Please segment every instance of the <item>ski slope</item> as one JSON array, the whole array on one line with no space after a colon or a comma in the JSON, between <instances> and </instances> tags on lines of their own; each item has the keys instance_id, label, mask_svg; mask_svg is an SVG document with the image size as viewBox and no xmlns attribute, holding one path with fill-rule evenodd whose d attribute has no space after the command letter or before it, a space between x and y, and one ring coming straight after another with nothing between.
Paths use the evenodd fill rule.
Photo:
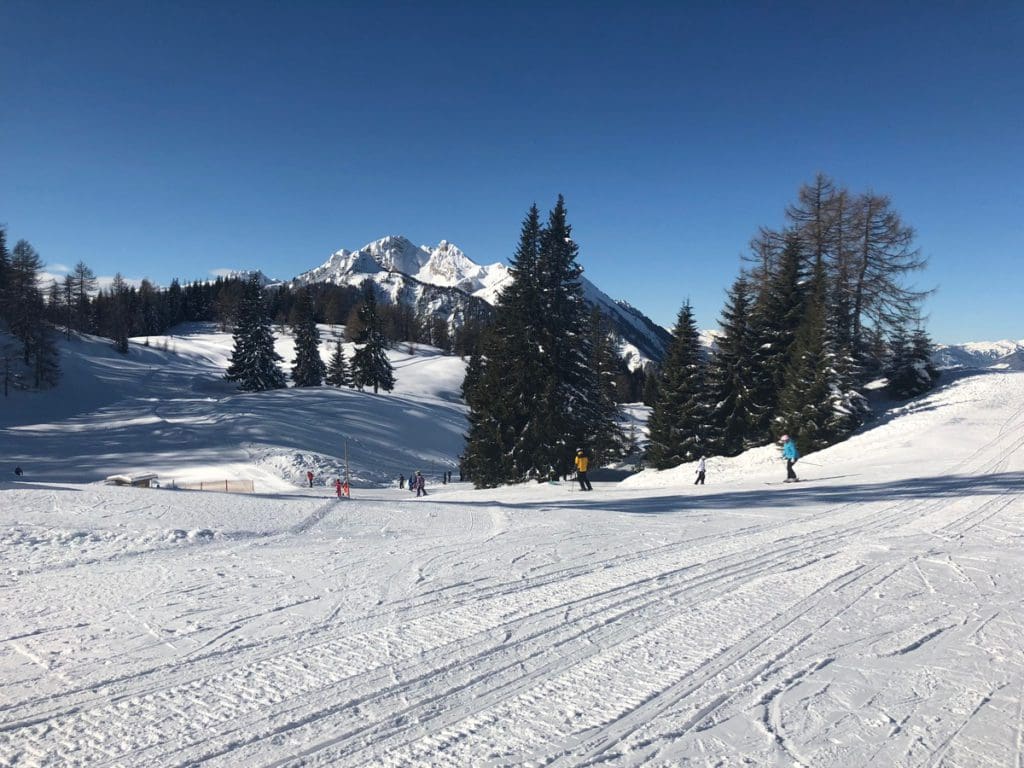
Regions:
<instances>
[{"instance_id":1,"label":"ski slope","mask_svg":"<svg viewBox=\"0 0 1024 768\"><path fill-rule=\"evenodd\" d=\"M95 342L79 342L62 391L23 400L0 416L0 457L24 463L26 478L0 484L0 764L18 766L680 766L1020 766L1024 761L1024 555L1024 373L1002 369L959 374L935 393L893 410L871 430L797 463L803 483L783 486L784 466L770 446L731 460L709 459L707 486L693 486L694 467L641 474L583 495L566 483L483 490L435 481L460 448L459 360L424 350L395 352L399 390L390 395L319 390L240 395L216 381L230 338L199 327L176 337L168 349L134 349L127 368ZM256 482L256 493L241 495L109 487L96 482L106 473L157 469L164 476L243 474ZM346 436L355 481L352 501L337 501L325 486L301 487L307 464L326 479L342 465L339 434ZM428 498L417 499L390 480L417 468L428 474Z\"/></svg>"}]
</instances>

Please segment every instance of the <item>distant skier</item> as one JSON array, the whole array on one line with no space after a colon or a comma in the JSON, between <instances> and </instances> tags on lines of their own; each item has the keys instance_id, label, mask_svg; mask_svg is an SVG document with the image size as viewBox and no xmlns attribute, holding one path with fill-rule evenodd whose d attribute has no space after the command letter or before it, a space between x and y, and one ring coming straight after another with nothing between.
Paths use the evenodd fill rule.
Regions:
<instances>
[{"instance_id":1,"label":"distant skier","mask_svg":"<svg viewBox=\"0 0 1024 768\"><path fill-rule=\"evenodd\" d=\"M795 443L788 435L783 435L780 439L782 446L782 457L786 460L787 474L786 483L795 482L800 481L793 468L800 456Z\"/></svg>"},{"instance_id":2,"label":"distant skier","mask_svg":"<svg viewBox=\"0 0 1024 768\"><path fill-rule=\"evenodd\" d=\"M577 471L577 478L582 491L589 491L593 490L590 482L588 478L588 472L589 460L582 448L577 449L574 463Z\"/></svg>"},{"instance_id":3,"label":"distant skier","mask_svg":"<svg viewBox=\"0 0 1024 768\"><path fill-rule=\"evenodd\" d=\"M696 473L698 474L694 484L704 485L706 473L706 457L702 455L698 462Z\"/></svg>"},{"instance_id":4,"label":"distant skier","mask_svg":"<svg viewBox=\"0 0 1024 768\"><path fill-rule=\"evenodd\" d=\"M314 479L314 473L309 469L306 474L307 481L310 488L312 488Z\"/></svg>"},{"instance_id":5,"label":"distant skier","mask_svg":"<svg viewBox=\"0 0 1024 768\"><path fill-rule=\"evenodd\" d=\"M336 478L334 482L334 486L336 491L336 494L339 499L342 498L343 486L340 478Z\"/></svg>"},{"instance_id":6,"label":"distant skier","mask_svg":"<svg viewBox=\"0 0 1024 768\"><path fill-rule=\"evenodd\" d=\"M428 495L425 489L425 479L421 472L417 470L414 479L417 498L422 495L423 497Z\"/></svg>"},{"instance_id":7,"label":"distant skier","mask_svg":"<svg viewBox=\"0 0 1024 768\"><path fill-rule=\"evenodd\" d=\"M405 488L405 480L404 475L400 474L399 479L399 486L400 490Z\"/></svg>"}]
</instances>

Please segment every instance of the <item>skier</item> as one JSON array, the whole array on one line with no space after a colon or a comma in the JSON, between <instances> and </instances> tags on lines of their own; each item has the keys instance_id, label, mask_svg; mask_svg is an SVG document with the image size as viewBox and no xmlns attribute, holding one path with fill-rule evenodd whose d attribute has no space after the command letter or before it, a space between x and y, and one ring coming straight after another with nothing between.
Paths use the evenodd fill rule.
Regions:
<instances>
[{"instance_id":1,"label":"skier","mask_svg":"<svg viewBox=\"0 0 1024 768\"><path fill-rule=\"evenodd\" d=\"M697 476L694 484L704 485L706 472L706 457L702 455L699 460L696 472Z\"/></svg>"},{"instance_id":2,"label":"skier","mask_svg":"<svg viewBox=\"0 0 1024 768\"><path fill-rule=\"evenodd\" d=\"M589 491L593 490L587 475L589 460L582 448L578 448L576 452L576 456L574 461L577 472L577 478L582 491Z\"/></svg>"},{"instance_id":3,"label":"skier","mask_svg":"<svg viewBox=\"0 0 1024 768\"><path fill-rule=\"evenodd\" d=\"M399 486L400 490L405 488L405 480L404 475L400 474L399 479Z\"/></svg>"},{"instance_id":4,"label":"skier","mask_svg":"<svg viewBox=\"0 0 1024 768\"><path fill-rule=\"evenodd\" d=\"M336 492L337 497L340 499L342 498L342 493L343 487L340 478L335 478L334 485Z\"/></svg>"},{"instance_id":5,"label":"skier","mask_svg":"<svg viewBox=\"0 0 1024 768\"><path fill-rule=\"evenodd\" d=\"M421 472L417 469L415 477L416 494L418 498L421 495L425 496L428 495L425 489L425 479Z\"/></svg>"},{"instance_id":6,"label":"skier","mask_svg":"<svg viewBox=\"0 0 1024 768\"><path fill-rule=\"evenodd\" d=\"M313 486L314 474L311 470L308 470L306 474L307 481L310 488L314 487Z\"/></svg>"},{"instance_id":7,"label":"skier","mask_svg":"<svg viewBox=\"0 0 1024 768\"><path fill-rule=\"evenodd\" d=\"M799 460L799 454L795 442L787 435L783 435L780 439L782 446L782 457L786 460L787 466L787 477L784 482L788 483L793 482L798 482L799 480L792 466Z\"/></svg>"}]
</instances>

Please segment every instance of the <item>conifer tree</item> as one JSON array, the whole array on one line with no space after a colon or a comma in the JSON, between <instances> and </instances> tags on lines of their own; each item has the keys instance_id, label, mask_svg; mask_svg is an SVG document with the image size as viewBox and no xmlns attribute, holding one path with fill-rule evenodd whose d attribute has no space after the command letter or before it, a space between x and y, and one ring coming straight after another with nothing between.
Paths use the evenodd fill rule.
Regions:
<instances>
[{"instance_id":1,"label":"conifer tree","mask_svg":"<svg viewBox=\"0 0 1024 768\"><path fill-rule=\"evenodd\" d=\"M395 383L392 365L386 354L387 342L383 329L383 325L377 311L376 296L372 282L368 280L363 283L362 302L358 310L360 331L355 343L363 345L355 350L352 362L352 377L354 386L359 390L371 386L376 394L381 389L389 393L394 387Z\"/></svg>"},{"instance_id":2,"label":"conifer tree","mask_svg":"<svg viewBox=\"0 0 1024 768\"><path fill-rule=\"evenodd\" d=\"M667 469L699 458L706 451L705 434L708 429L707 409L705 402L705 373L699 337L690 303L687 301L679 311L671 345L663 362L659 384L659 397L649 417L649 442L647 454L648 463L658 469Z\"/></svg>"},{"instance_id":3,"label":"conifer tree","mask_svg":"<svg viewBox=\"0 0 1024 768\"><path fill-rule=\"evenodd\" d=\"M733 457L757 442L753 437L756 425L762 420L763 407L755 401L757 378L757 349L751 321L752 301L749 284L741 275L731 287L720 319L721 334L716 341L716 348L709 365L708 378L709 402L714 403L709 419L712 425L710 452Z\"/></svg>"},{"instance_id":4,"label":"conifer tree","mask_svg":"<svg viewBox=\"0 0 1024 768\"><path fill-rule=\"evenodd\" d=\"M888 381L887 390L892 397L902 399L914 397L928 391L933 385L937 375L931 362L932 344L926 332L920 328L910 335L902 328L896 330L890 342L890 357L886 370Z\"/></svg>"},{"instance_id":5,"label":"conifer tree","mask_svg":"<svg viewBox=\"0 0 1024 768\"><path fill-rule=\"evenodd\" d=\"M313 387L322 385L327 372L326 367L320 355L320 336L315 320L312 301L308 289L301 289L299 294L295 309L295 321L293 327L295 342L295 357L293 361L292 377L295 387Z\"/></svg>"},{"instance_id":6,"label":"conifer tree","mask_svg":"<svg viewBox=\"0 0 1024 768\"><path fill-rule=\"evenodd\" d=\"M483 361L481 353L478 349L472 353L467 364L465 375L460 390L460 394L465 402L470 405L476 388L483 374Z\"/></svg>"},{"instance_id":7,"label":"conifer tree","mask_svg":"<svg viewBox=\"0 0 1024 768\"><path fill-rule=\"evenodd\" d=\"M8 278L10 266L10 256L7 245L6 238L6 228L0 224L0 322L6 321L6 309L9 305L7 295Z\"/></svg>"},{"instance_id":8,"label":"conifer tree","mask_svg":"<svg viewBox=\"0 0 1024 768\"><path fill-rule=\"evenodd\" d=\"M591 452L600 435L615 429L601 409L599 376L593 365L591 340L587 327L587 309L580 280L582 270L577 261L578 245L573 241L564 200L560 194L541 234L538 264L540 310L536 336L543 354L540 359L544 386L537 408L540 413L535 425L540 429L534 436L534 459L531 475L540 479L567 474L572 470L575 448L580 447Z\"/></svg>"},{"instance_id":9,"label":"conifer tree","mask_svg":"<svg viewBox=\"0 0 1024 768\"><path fill-rule=\"evenodd\" d=\"M341 387L352 387L352 381L348 363L345 355L341 340L338 339L333 353L327 369L326 383L332 386Z\"/></svg>"},{"instance_id":10,"label":"conifer tree","mask_svg":"<svg viewBox=\"0 0 1024 768\"><path fill-rule=\"evenodd\" d=\"M238 382L241 391L256 392L286 387L285 375L278 364L283 360L274 350L274 338L258 275L253 274L243 287L242 296L238 306L234 331L234 347L225 379Z\"/></svg>"},{"instance_id":11,"label":"conifer tree","mask_svg":"<svg viewBox=\"0 0 1024 768\"><path fill-rule=\"evenodd\" d=\"M808 452L825 447L833 441L831 430L835 396L839 393L831 384L832 358L826 336L826 307L827 291L824 258L817 257L806 302L806 308L789 354L785 377L785 384L779 396L779 405L775 421L776 434L788 434L795 440L801 452Z\"/></svg>"},{"instance_id":12,"label":"conifer tree","mask_svg":"<svg viewBox=\"0 0 1024 768\"><path fill-rule=\"evenodd\" d=\"M590 459L599 465L623 456L626 449L626 438L621 426L622 415L616 400L616 381L620 360L611 331L610 323L595 305L589 315L590 344L592 351L591 362L597 376L597 409L599 413L595 422L596 428L590 440Z\"/></svg>"},{"instance_id":13,"label":"conifer tree","mask_svg":"<svg viewBox=\"0 0 1024 768\"><path fill-rule=\"evenodd\" d=\"M535 436L540 433L536 403L541 396L542 377L538 331L540 316L539 259L541 228L538 207L533 205L524 219L516 252L510 261L510 279L498 299L493 326L483 335L479 367L465 387L466 400L470 407L468 433L463 465L476 487L492 487L502 483L521 481L533 471Z\"/></svg>"},{"instance_id":14,"label":"conifer tree","mask_svg":"<svg viewBox=\"0 0 1024 768\"><path fill-rule=\"evenodd\" d=\"M531 479L544 480L570 472L576 447L583 447L595 457L596 446L615 430L602 408L600 378L592 363L592 339L587 326L587 310L582 295L578 249L572 239L563 198L559 197L543 228L536 205L532 207L523 223L518 248L510 266L511 281L499 298L494 321L483 345L481 374L470 395L470 424L464 463L477 487Z\"/></svg>"}]
</instances>

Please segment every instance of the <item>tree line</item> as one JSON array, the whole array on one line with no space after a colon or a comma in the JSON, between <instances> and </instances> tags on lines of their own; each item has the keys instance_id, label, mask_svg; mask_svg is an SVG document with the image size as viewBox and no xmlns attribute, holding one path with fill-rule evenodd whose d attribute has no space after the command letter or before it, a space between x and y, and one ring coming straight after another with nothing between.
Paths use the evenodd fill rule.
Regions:
<instances>
[{"instance_id":1,"label":"tree line","mask_svg":"<svg viewBox=\"0 0 1024 768\"><path fill-rule=\"evenodd\" d=\"M762 228L752 241L745 265L727 293L714 350L708 358L701 347L689 302L683 304L677 318L673 342L659 372L649 427L648 463L661 470L708 455L734 455L788 433L805 453L843 440L862 424L868 412L864 385L886 375L891 395L906 398L931 388L937 375L931 364L932 344L924 327L921 305L928 293L906 286L906 278L927 265L914 243L914 232L895 211L889 198L871 193L853 194L820 174L800 189L797 201L785 210L786 225L780 229Z\"/></svg>"}]
</instances>

